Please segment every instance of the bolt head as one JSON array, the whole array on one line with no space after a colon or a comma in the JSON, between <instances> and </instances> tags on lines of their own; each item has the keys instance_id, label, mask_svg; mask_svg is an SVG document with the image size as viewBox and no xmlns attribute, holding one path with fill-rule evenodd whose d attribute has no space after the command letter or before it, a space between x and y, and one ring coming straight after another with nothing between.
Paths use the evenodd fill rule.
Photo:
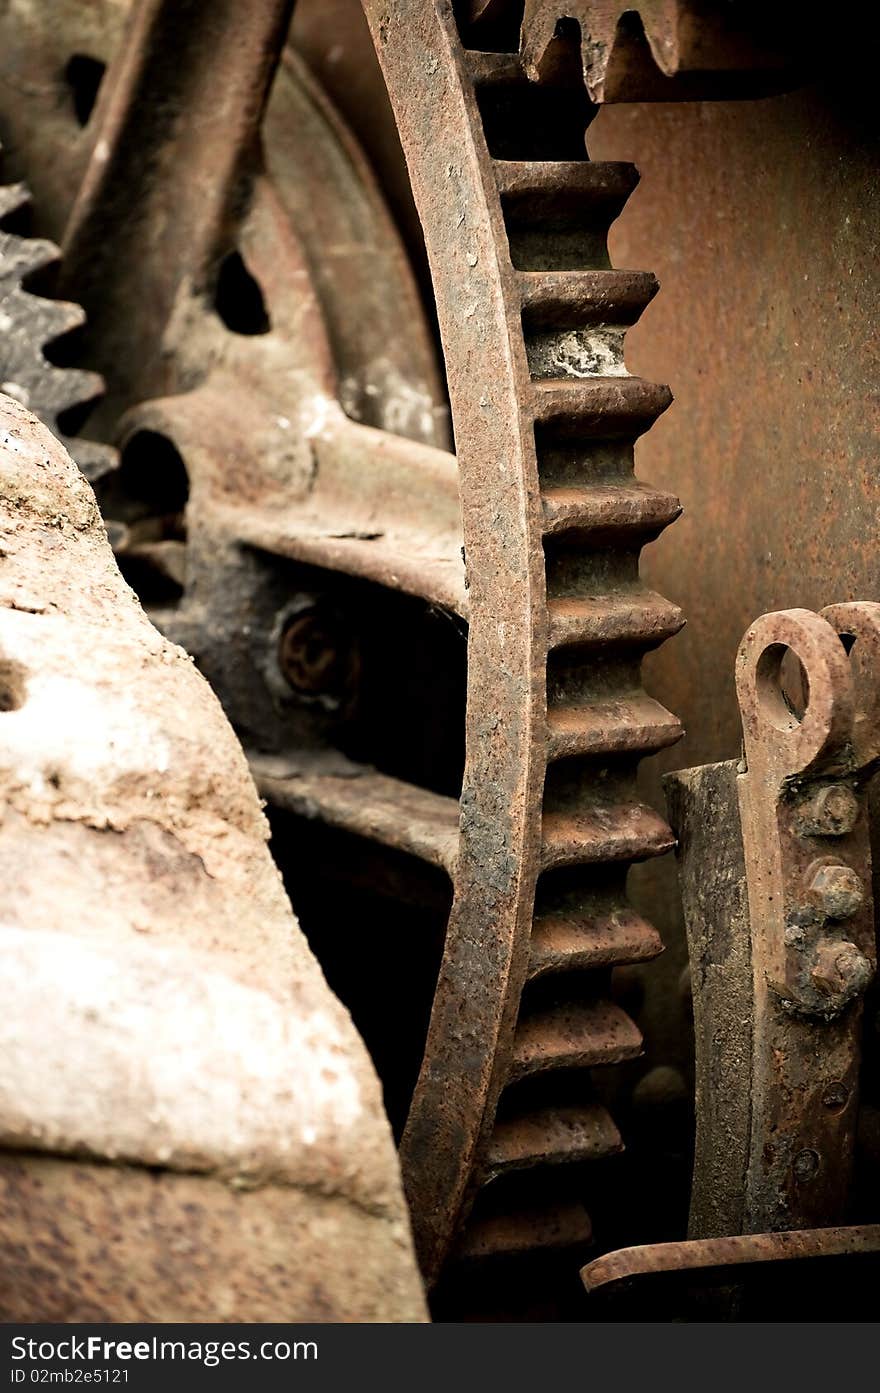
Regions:
<instances>
[{"instance_id":1,"label":"bolt head","mask_svg":"<svg viewBox=\"0 0 880 1393\"><path fill-rule=\"evenodd\" d=\"M864 888L860 877L853 868L841 864L819 865L811 879L809 885L809 896L827 919L838 920L849 918L859 910L864 900Z\"/></svg>"},{"instance_id":2,"label":"bolt head","mask_svg":"<svg viewBox=\"0 0 880 1393\"><path fill-rule=\"evenodd\" d=\"M873 966L852 942L836 939L828 939L818 944L814 966L811 971L811 979L817 990L830 999L829 1004L839 1007L865 991L873 976Z\"/></svg>"},{"instance_id":3,"label":"bolt head","mask_svg":"<svg viewBox=\"0 0 880 1393\"><path fill-rule=\"evenodd\" d=\"M360 666L356 645L340 616L328 605L318 602L295 614L286 625L281 635L278 648L278 663L281 673L292 690L307 698L324 698L338 703L351 693Z\"/></svg>"},{"instance_id":4,"label":"bolt head","mask_svg":"<svg viewBox=\"0 0 880 1393\"><path fill-rule=\"evenodd\" d=\"M850 1095L849 1090L845 1084L839 1081L835 1081L827 1085L822 1095L822 1105L831 1112L836 1114L842 1112L848 1103Z\"/></svg>"},{"instance_id":5,"label":"bolt head","mask_svg":"<svg viewBox=\"0 0 880 1393\"><path fill-rule=\"evenodd\" d=\"M812 1179L818 1171L820 1166L820 1156L814 1149L804 1149L797 1153L793 1161L793 1170L798 1180L805 1181Z\"/></svg>"},{"instance_id":6,"label":"bolt head","mask_svg":"<svg viewBox=\"0 0 880 1393\"><path fill-rule=\"evenodd\" d=\"M831 837L842 837L852 832L858 819L860 806L857 797L851 788L844 784L832 784L820 788L799 806L797 812L797 829L800 835Z\"/></svg>"}]
</instances>

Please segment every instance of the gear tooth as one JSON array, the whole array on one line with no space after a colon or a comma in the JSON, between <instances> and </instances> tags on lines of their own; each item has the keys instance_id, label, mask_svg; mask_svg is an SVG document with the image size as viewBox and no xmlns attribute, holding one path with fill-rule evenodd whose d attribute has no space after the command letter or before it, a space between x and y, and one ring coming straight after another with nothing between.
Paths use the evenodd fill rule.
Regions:
<instances>
[{"instance_id":1,"label":"gear tooth","mask_svg":"<svg viewBox=\"0 0 880 1393\"><path fill-rule=\"evenodd\" d=\"M57 414L80 406L84 407L100 399L104 393L103 379L99 374L83 369L57 367L52 369L58 376L56 380L60 389L55 395L55 408Z\"/></svg>"},{"instance_id":2,"label":"gear tooth","mask_svg":"<svg viewBox=\"0 0 880 1393\"><path fill-rule=\"evenodd\" d=\"M44 301L43 314L48 336L44 339L44 347L57 341L86 322L86 314L80 305L66 301Z\"/></svg>"},{"instance_id":3,"label":"gear tooth","mask_svg":"<svg viewBox=\"0 0 880 1393\"><path fill-rule=\"evenodd\" d=\"M5 390L28 406L62 441L89 480L94 482L115 468L119 458L111 446L67 436L59 428L59 419L64 413L88 406L104 394L104 380L94 372L54 365L45 354L45 349L85 323L85 314L79 305L63 300L53 300L26 289L29 278L60 259L59 249L50 241L0 231L0 376ZM0 185L0 223L31 200L25 184Z\"/></svg>"},{"instance_id":4,"label":"gear tooth","mask_svg":"<svg viewBox=\"0 0 880 1393\"><path fill-rule=\"evenodd\" d=\"M12 214L29 205L31 200L29 191L24 182L10 185L0 185L0 224Z\"/></svg>"},{"instance_id":5,"label":"gear tooth","mask_svg":"<svg viewBox=\"0 0 880 1393\"><path fill-rule=\"evenodd\" d=\"M34 238L25 238L9 233L0 233L0 281L14 282L25 287L27 280L47 267L57 263L60 258L60 252L54 244L44 239Z\"/></svg>"},{"instance_id":6,"label":"gear tooth","mask_svg":"<svg viewBox=\"0 0 880 1393\"><path fill-rule=\"evenodd\" d=\"M679 737L679 722L642 689L641 655L678 631L684 621L677 606L648 590L638 577L638 552L680 513L677 500L642 483L634 473L634 443L672 403L670 390L629 374L624 361L625 331L637 321L659 288L653 274L612 268L607 247L608 232L639 178L633 165L590 162L582 138L591 114L579 84L546 82L524 69L522 51L478 52L466 46L463 55L481 121L487 169L495 179L498 219L507 241L501 290L521 325L529 385L514 387L524 422L534 439L546 592L547 647L546 766L530 959L519 1001L516 1027L482 1164L475 1219L500 1174L518 1171L517 1192L548 1202L548 1167L585 1162L621 1147L614 1124L590 1098L589 1071L638 1056L642 1039L632 1019L607 997L603 974L614 964L647 960L662 949L658 934L626 902L626 873L630 863L668 852L674 843L669 827L637 794L638 759ZM478 20L499 24L510 12L503 0L472 0L465 13L479 38ZM548 1248L561 1239L540 1227L531 1241ZM503 1248L514 1248L505 1229Z\"/></svg>"}]
</instances>

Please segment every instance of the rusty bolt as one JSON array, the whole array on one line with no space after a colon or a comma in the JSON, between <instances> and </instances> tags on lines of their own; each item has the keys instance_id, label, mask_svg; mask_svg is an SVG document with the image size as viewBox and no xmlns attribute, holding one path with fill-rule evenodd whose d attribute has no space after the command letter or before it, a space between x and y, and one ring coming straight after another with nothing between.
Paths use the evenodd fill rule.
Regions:
<instances>
[{"instance_id":1,"label":"rusty bolt","mask_svg":"<svg viewBox=\"0 0 880 1393\"><path fill-rule=\"evenodd\" d=\"M873 966L853 943L843 940L825 940L818 945L814 965L811 972L811 979L818 990L841 1006L865 990L873 976Z\"/></svg>"},{"instance_id":2,"label":"rusty bolt","mask_svg":"<svg viewBox=\"0 0 880 1393\"><path fill-rule=\"evenodd\" d=\"M849 1100L849 1090L842 1082L836 1081L829 1084L824 1091L822 1097L823 1106L833 1113L842 1112Z\"/></svg>"},{"instance_id":3,"label":"rusty bolt","mask_svg":"<svg viewBox=\"0 0 880 1393\"><path fill-rule=\"evenodd\" d=\"M820 1163L819 1153L812 1149L804 1149L795 1156L793 1162L794 1172L798 1180L803 1181L809 1180L817 1173Z\"/></svg>"},{"instance_id":4,"label":"rusty bolt","mask_svg":"<svg viewBox=\"0 0 880 1393\"><path fill-rule=\"evenodd\" d=\"M823 786L798 806L796 817L796 827L799 835L839 837L849 834L855 826L859 813L859 803L853 791L844 783Z\"/></svg>"},{"instance_id":5,"label":"rusty bolt","mask_svg":"<svg viewBox=\"0 0 880 1393\"><path fill-rule=\"evenodd\" d=\"M356 677L359 664L355 645L339 619L328 607L317 604L298 612L284 628L279 642L278 661L281 672L292 689L305 696L340 698L348 692Z\"/></svg>"},{"instance_id":6,"label":"rusty bolt","mask_svg":"<svg viewBox=\"0 0 880 1393\"><path fill-rule=\"evenodd\" d=\"M842 864L819 864L809 880L809 896L827 919L840 920L853 916L863 904L864 891L861 879L854 869Z\"/></svg>"}]
</instances>

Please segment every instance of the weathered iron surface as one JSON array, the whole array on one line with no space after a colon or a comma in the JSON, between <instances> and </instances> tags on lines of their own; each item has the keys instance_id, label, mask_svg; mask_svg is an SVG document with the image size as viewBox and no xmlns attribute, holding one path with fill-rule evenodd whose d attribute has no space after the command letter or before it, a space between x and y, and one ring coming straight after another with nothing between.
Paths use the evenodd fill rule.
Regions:
<instances>
[{"instance_id":1,"label":"weathered iron surface","mask_svg":"<svg viewBox=\"0 0 880 1393\"><path fill-rule=\"evenodd\" d=\"M300 4L290 42L299 42L320 86L289 43L271 85L260 141L270 180L302 246L327 321L342 404L352 419L444 447L449 444L448 413L434 350L409 263L382 197L390 190L396 214L408 205L412 222L416 221L393 121L359 0L332 7ZM0 16L0 128L10 143L10 168L32 180L41 231L61 241L105 112L95 112L91 103L105 85L102 73L118 50L131 0L103 0L87 7L65 0L27 0ZM189 163L198 184L204 146L209 160L213 126L203 123L201 141L190 136L182 149L179 128L167 130L162 113L195 105L179 74L172 74L167 92L160 59L138 79L149 89L143 143L168 141L156 177L168 162ZM189 313L163 337L163 352L170 377L182 372L187 383L204 375L210 348L200 341L182 364L177 334L193 331ZM103 333L83 344L82 360L103 363L113 383L121 388L128 358L135 376L144 365L135 337L115 345L123 356L102 349ZM70 272L71 283L93 278L95 296L135 293L111 288L127 276L144 295L152 275L145 246L138 279L119 258L100 276L86 265ZM359 143L366 140L368 156L376 155L374 138L382 127L380 110L386 111L386 142L396 149L397 180L391 175L392 160L379 161L382 194ZM200 298L211 299L216 266L202 283L189 285L190 311L201 313ZM120 221L152 215L132 209L113 212L108 234L117 241ZM241 191L244 203L248 176L260 168L260 152L251 144ZM354 29L358 47L353 54L341 26ZM92 193L105 210L95 217L111 216L99 186ZM100 258L105 254L86 240L85 253ZM116 421L106 412L104 426L110 434ZM325 94L350 121L347 129ZM408 237L410 252L419 239L415 230ZM148 201L143 189L134 201Z\"/></svg>"},{"instance_id":2,"label":"weathered iron surface","mask_svg":"<svg viewBox=\"0 0 880 1393\"><path fill-rule=\"evenodd\" d=\"M680 627L680 612L638 581L638 550L678 514L675 499L634 480L632 443L670 403L669 391L628 375L622 337L657 289L651 276L610 270L605 234L636 181L631 166L590 164L582 136L591 116L575 51L567 49L541 82L529 82L516 54L464 52L447 8L422 5L370 16L397 112L432 256L454 411L465 528L460 532L453 459L434 447L445 439L427 333L393 254L366 295L365 225L381 248L386 232L370 193L333 206L320 180L341 188L357 157L293 60L282 66L263 126L269 178L262 175L255 135L282 32L282 8L144 4L134 7L128 38L89 123L90 165L67 238L70 275L96 312L89 346L111 380L105 429L125 405L123 481L106 508L115 517L122 564L155 581L140 588L158 621L196 656L251 749L273 757L260 779L281 805L442 865L454 874L455 900L421 1078L402 1149L427 1272L435 1275L483 1175L505 1185L511 1176L619 1150L619 1134L590 1094L585 1070L636 1056L641 1038L624 1011L608 1002L606 978L578 974L655 955L657 932L627 906L624 881L631 862L669 849L670 832L634 791L639 756L675 741L679 723L640 689L640 655ZM332 749L334 722L356 685L359 659L340 579L348 576L419 596L469 619L468 760L457 849L449 833L454 803L361 766L352 773L303 761L302 752ZM590 1226L575 1205L542 1229L524 1196L521 1247L542 1230L582 1242ZM210 82L199 57L208 42L213 54ZM325 636L334 628L345 637L331 653ZM416 325L392 345L394 324ZM172 41L179 66L161 61Z\"/></svg>"},{"instance_id":3,"label":"weathered iron surface","mask_svg":"<svg viewBox=\"0 0 880 1393\"><path fill-rule=\"evenodd\" d=\"M215 697L188 658L152 627L114 564L93 493L58 443L23 406L0 397L0 780L4 809L0 838L0 872L6 885L0 959L0 1307L6 1320L312 1319L421 1319L424 1309L396 1156L375 1073L346 1011L332 995L297 926L266 844L269 833L242 751Z\"/></svg>"},{"instance_id":4,"label":"weathered iron surface","mask_svg":"<svg viewBox=\"0 0 880 1393\"><path fill-rule=\"evenodd\" d=\"M38 275L58 262L59 250L47 240L18 235L11 229L30 203L26 186L19 184L0 186L0 389L34 411L61 438L89 479L96 480L114 468L118 457L113 447L70 436L76 429L72 417L87 412L89 405L103 393L103 382L97 374L76 368L55 366L46 354L58 350L59 341L83 324L85 315L78 305L33 293L29 287Z\"/></svg>"},{"instance_id":5,"label":"weathered iron surface","mask_svg":"<svg viewBox=\"0 0 880 1393\"><path fill-rule=\"evenodd\" d=\"M553 66L555 41L566 26L578 36L587 89L593 102L666 101L754 97L784 88L794 80L793 37L752 7L690 0L529 0L522 7L500 0L466 0L461 8L474 38L493 48L498 38L517 31L522 16L522 50L530 76L545 73Z\"/></svg>"},{"instance_id":6,"label":"weathered iron surface","mask_svg":"<svg viewBox=\"0 0 880 1393\"><path fill-rule=\"evenodd\" d=\"M747 888L737 788L737 760L669 773L664 781L670 823L676 836L679 885L688 940L689 980L692 1001L695 1057L695 1138L687 1236L696 1239L742 1233L750 1140L752 1082L751 1062L754 1021L754 988Z\"/></svg>"},{"instance_id":7,"label":"weathered iron surface","mask_svg":"<svg viewBox=\"0 0 880 1393\"><path fill-rule=\"evenodd\" d=\"M434 6L407 4L388 15L382 6L366 7L410 165L414 194L424 225L445 349L459 465L465 551L469 582L469 736L455 896L423 1064L401 1149L423 1271L435 1278L453 1238L504 1079L526 964L539 850L545 625L538 491L533 448L520 417L518 393L527 377L521 336L505 301L499 270L503 225L476 108L451 16Z\"/></svg>"},{"instance_id":8,"label":"weathered iron surface","mask_svg":"<svg viewBox=\"0 0 880 1393\"><path fill-rule=\"evenodd\" d=\"M880 605L853 603L829 608L820 617L798 609L765 616L747 630L737 661L737 688L742 712L746 768L738 780L751 929L755 1016L752 1068L752 1132L745 1209L745 1229L752 1231L827 1222L843 1213L849 1184L857 1107L861 999L877 968L865 784L880 759L880 730L876 719L880 676ZM799 660L805 676L806 706L800 716L784 700L781 665L787 649ZM850 657L841 638L853 644Z\"/></svg>"},{"instance_id":9,"label":"weathered iron surface","mask_svg":"<svg viewBox=\"0 0 880 1393\"><path fill-rule=\"evenodd\" d=\"M294 49L288 44L271 91L262 132L267 172L290 222L301 242L325 319L343 410L351 419L401 437L446 449L451 443L446 397L434 342L407 255L374 172L360 143L374 122L364 120L364 108L356 107L347 126L342 118L351 112L347 105L338 110Z\"/></svg>"},{"instance_id":10,"label":"weathered iron surface","mask_svg":"<svg viewBox=\"0 0 880 1393\"><path fill-rule=\"evenodd\" d=\"M828 72L820 86L759 102L604 106L591 128L591 153L602 160L634 159L643 181L611 233L610 250L617 265L653 265L664 289L626 339L631 369L647 377L666 373L684 407L666 414L638 444L638 468L662 488L679 493L686 507L681 521L642 554L646 583L680 602L690 622L676 642L648 656L646 670L653 694L682 718L686 741L642 767L645 799L662 808L659 778L665 770L727 760L740 744L740 720L732 673L738 643L754 615L796 606L819 610L829 597L878 599L875 535L880 499L880 478L874 466L880 433L876 386L878 369L876 228L880 217L876 113L863 97L871 87ZM636 868L630 884L636 906L661 929L667 953L643 978L645 999L641 1017L650 1060L689 1068L690 1043L672 1003L686 954L672 862L664 860Z\"/></svg>"},{"instance_id":11,"label":"weathered iron surface","mask_svg":"<svg viewBox=\"0 0 880 1393\"><path fill-rule=\"evenodd\" d=\"M291 752L326 747L340 693L296 691L284 638L321 604L328 573L357 576L467 612L454 459L424 442L445 438L438 375L401 253L357 152L299 68L287 65L267 132L274 182L260 174L253 141L274 40L282 34L277 11L206 13L203 7L145 4L134 7L129 33L91 124L92 160L69 233L70 278L82 282L96 309L93 343L112 376L106 422L121 405L135 402L122 425L123 469L119 488L103 501L114 520L119 553L166 632L182 639L210 677L234 722L256 748ZM298 785L299 803L327 822L433 854L440 822L443 864L454 862L457 809L426 821L424 835L411 825L414 809L431 803L431 795L365 769L357 788L333 779ZM250 283L252 323L220 323L224 252L231 247ZM223 114L216 112L204 79L201 46L207 35L222 36L211 71L230 69ZM173 222L179 242L172 249L156 230ZM175 38L178 66L163 61L170 35ZM373 816L360 801L367 785L374 791ZM316 598L304 585L306 565L320 591ZM100 266L89 260L100 228ZM352 419L352 415L394 430L394 435ZM159 387L167 395L136 402ZM381 260L367 259L372 241Z\"/></svg>"},{"instance_id":12,"label":"weathered iron surface","mask_svg":"<svg viewBox=\"0 0 880 1393\"><path fill-rule=\"evenodd\" d=\"M359 149L297 56L287 51L267 98L290 7L222 11L211 5L132 5L125 42L103 83L87 132L92 152L65 235L67 281L80 287L94 322L83 349L106 374L110 396L103 416L108 431L121 407L150 396L191 387L204 378L217 346L206 339L202 319L217 312L234 332L257 336L274 326L264 304L266 289L242 255L237 232L249 208L265 221L273 216L294 227L321 304L338 379L336 393L351 418L434 444L448 443L439 377L409 268L370 171ZM214 82L225 92L221 110L212 96ZM200 55L213 52L210 78ZM165 61L170 46L179 54L176 65Z\"/></svg>"},{"instance_id":13,"label":"weathered iron surface","mask_svg":"<svg viewBox=\"0 0 880 1393\"><path fill-rule=\"evenodd\" d=\"M88 158L88 123L104 71L117 46L130 0L91 0L86 6L78 0L16 0L0 10L0 134L6 147L7 166L11 177L29 183L38 209L40 233L60 243L65 223Z\"/></svg>"},{"instance_id":14,"label":"weathered iron surface","mask_svg":"<svg viewBox=\"0 0 880 1393\"><path fill-rule=\"evenodd\" d=\"M298 760L255 754L250 757L251 771L263 796L274 806L308 817L320 817L324 822L410 854L453 875L458 851L458 802L334 756Z\"/></svg>"},{"instance_id":15,"label":"weathered iron surface","mask_svg":"<svg viewBox=\"0 0 880 1393\"><path fill-rule=\"evenodd\" d=\"M670 402L668 391L629 377L622 363L622 332L654 292L652 283L608 270L604 236L634 183L631 169L589 164L582 137L591 113L575 70L545 85L529 83L515 54L464 51L447 6L366 6L397 120L424 229L446 359L459 466L469 598L468 746L453 908L422 1070L401 1149L424 1271L433 1279L475 1192L499 1116L499 1159L510 1147L524 1170L583 1155L589 1122L581 1117L560 1148L558 1114L533 1117L541 1093L517 1087L637 1053L640 1037L626 1017L606 1003L579 1001L575 975L592 939L604 939L604 962L655 952L656 938L630 918L622 893L627 863L669 849L669 830L633 796L637 756L678 737L677 722L640 693L637 657L681 626L678 610L639 586L635 562L639 546L674 516L675 507L632 481L632 442ZM549 993L521 997L529 972L533 917L536 945L548 945ZM582 1221L567 1224L570 1241L583 1241ZM606 941L616 925L621 935L616 951Z\"/></svg>"},{"instance_id":16,"label":"weathered iron surface","mask_svg":"<svg viewBox=\"0 0 880 1393\"><path fill-rule=\"evenodd\" d=\"M830 1259L875 1256L880 1253L880 1224L864 1224L848 1229L809 1229L787 1233L757 1233L734 1237L698 1238L680 1243L660 1243L608 1252L581 1270L583 1285L591 1293L646 1278L646 1296L650 1301L651 1279L679 1275L731 1283L740 1282L766 1263L776 1265L825 1259L828 1270L825 1282L834 1282L840 1272ZM810 1270L810 1282L823 1286L823 1271L815 1266ZM778 1280L791 1279L790 1269L779 1265L774 1274ZM763 1316L774 1318L770 1308ZM815 1306L822 1310L821 1295Z\"/></svg>"},{"instance_id":17,"label":"weathered iron surface","mask_svg":"<svg viewBox=\"0 0 880 1393\"><path fill-rule=\"evenodd\" d=\"M690 1230L695 1238L838 1222L846 1216L858 1102L862 996L876 971L866 784L878 763L877 704L880 687L880 607L864 602L829 607L820 616L801 609L766 615L748 628L736 664L744 734L744 760L668 776L672 822L678 832L683 898L691 952L697 1056L697 1136Z\"/></svg>"},{"instance_id":18,"label":"weathered iron surface","mask_svg":"<svg viewBox=\"0 0 880 1393\"><path fill-rule=\"evenodd\" d=\"M148 604L165 607L163 622L198 658L240 730L265 748L322 743L320 703L299 715L279 663L279 636L312 600L293 587L294 563L365 578L464 612L466 604L454 459L431 444L447 438L436 362L403 254L362 157L301 66L290 58L278 74L264 132L271 177L262 174L254 140L258 88L268 80L270 32L279 44L284 32L271 16L171 7L141 6L90 127L94 155L71 230L71 278L83 278L99 309L94 334L95 357L108 365L112 398L104 424L121 404L135 402L121 426L124 455L121 484L101 501L116 523L118 555ZM195 71L189 79L162 60L150 36L170 28L188 53L197 54L204 24L223 30L226 57L234 74L226 100L235 117L219 135L214 112L202 122L199 103L214 101ZM170 257L164 239L150 237L133 253L139 225L153 229L177 217L177 184L186 182L191 233L183 261ZM98 278L86 264L98 224L105 270ZM213 188L211 207L196 195L205 181ZM143 401L158 383L169 395ZM182 113L174 124L163 119L169 109ZM232 305L223 298L234 276ZM217 210L236 205L224 222ZM120 177L105 178L108 162Z\"/></svg>"},{"instance_id":19,"label":"weathered iron surface","mask_svg":"<svg viewBox=\"0 0 880 1393\"><path fill-rule=\"evenodd\" d=\"M187 301L207 291L223 257L234 248L233 235L259 165L257 140L267 95L289 20L293 0L261 0L246 7L223 3L207 6L195 0L171 5L164 0L139 0L129 10L126 35L114 64L102 83L90 131L91 155L65 234L66 278L77 285L89 311L97 365L113 364L108 380L108 412L139 397L156 395L172 386L174 364L164 340L171 317L187 313Z\"/></svg>"},{"instance_id":20,"label":"weathered iron surface","mask_svg":"<svg viewBox=\"0 0 880 1393\"><path fill-rule=\"evenodd\" d=\"M289 38L290 47L300 54L360 142L378 178L404 240L426 298L431 302L431 289L421 226L413 201L409 179L394 116L366 20L362 0L297 0Z\"/></svg>"}]
</instances>

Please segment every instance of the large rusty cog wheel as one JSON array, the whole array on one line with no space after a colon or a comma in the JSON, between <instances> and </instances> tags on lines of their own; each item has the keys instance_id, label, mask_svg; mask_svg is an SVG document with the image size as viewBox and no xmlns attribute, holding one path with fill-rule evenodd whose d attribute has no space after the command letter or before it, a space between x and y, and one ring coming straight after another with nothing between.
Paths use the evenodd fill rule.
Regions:
<instances>
[{"instance_id":1,"label":"large rusty cog wheel","mask_svg":"<svg viewBox=\"0 0 880 1393\"><path fill-rule=\"evenodd\" d=\"M507 1172L595 1158L616 1149L616 1131L585 1085L586 1070L632 1057L642 1045L633 1023L603 994L608 966L649 958L659 950L657 935L626 905L625 872L632 861L667 851L672 839L661 819L639 801L634 782L639 757L678 738L679 723L640 689L640 655L681 627L680 611L639 584L638 553L680 511L676 500L634 480L633 443L672 400L667 389L630 377L623 366L622 336L657 290L651 274L611 271L605 247L606 232L636 182L632 168L590 163L583 134L593 113L562 30L547 82L528 80L516 51L518 7L494 7L488 48L463 6L458 25L447 5L366 5L397 119L425 232L444 346L457 447L469 589L468 745L453 907L422 1071L401 1148L423 1264L435 1274L475 1187ZM576 1239L580 1216L547 1209L533 1217L538 1245ZM544 1173L535 1185L542 1199L559 1184Z\"/></svg>"},{"instance_id":2,"label":"large rusty cog wheel","mask_svg":"<svg viewBox=\"0 0 880 1393\"><path fill-rule=\"evenodd\" d=\"M681 627L679 610L640 584L638 552L678 514L677 500L635 480L633 442L671 402L669 391L628 375L622 337L657 290L651 274L610 269L605 235L637 181L631 166L590 163L583 138L593 111L563 25L538 74L526 74L518 53L518 7L491 6L486 28L441 0L368 0L364 7L388 87L427 247L451 399L456 457L443 450L443 400L412 278L376 196L335 207L347 226L322 222L316 191L328 167L307 169L310 148L352 163L360 157L306 74L276 84L264 122L263 105L289 18L286 0L215 4L138 2L87 129L90 158L65 238L66 278L90 313L86 350L110 388L100 421L109 437L121 412L119 488L101 500L118 523L122 559L162 628L196 656L249 750L256 780L270 805L422 861L448 876L453 895L424 1055L401 1139L401 1158L423 1272L432 1285L449 1258L576 1247L590 1240L581 1166L618 1152L621 1137L591 1084L591 1070L637 1056L640 1032L608 993L610 969L656 956L660 939L626 900L628 866L670 849L671 833L635 790L639 758L679 738L679 723L641 689L641 655ZM338 749L337 729L358 684L364 646L353 639L367 602L350 607L351 582L366 583L384 624L398 622L412 598L468 624L466 750L461 796L358 763ZM362 325L367 290L354 262L382 249L396 259L397 304L374 300L374 322ZM345 295L345 271L322 279L321 268L341 245L358 293ZM297 149L295 180L276 171L284 141Z\"/></svg>"}]
</instances>

